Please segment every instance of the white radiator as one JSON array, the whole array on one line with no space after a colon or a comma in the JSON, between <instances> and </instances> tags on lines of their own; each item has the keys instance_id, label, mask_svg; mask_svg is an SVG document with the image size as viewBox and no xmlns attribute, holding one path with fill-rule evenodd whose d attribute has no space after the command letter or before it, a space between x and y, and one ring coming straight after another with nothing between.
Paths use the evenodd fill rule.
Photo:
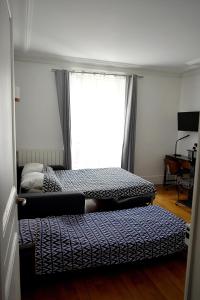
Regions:
<instances>
[{"instance_id":1,"label":"white radiator","mask_svg":"<svg viewBox=\"0 0 200 300\"><path fill-rule=\"evenodd\" d=\"M63 165L63 150L54 150L48 149L50 150L38 149L18 149L17 152L17 162L19 166L22 166L26 164L26 163L35 162L42 163L48 165Z\"/></svg>"}]
</instances>

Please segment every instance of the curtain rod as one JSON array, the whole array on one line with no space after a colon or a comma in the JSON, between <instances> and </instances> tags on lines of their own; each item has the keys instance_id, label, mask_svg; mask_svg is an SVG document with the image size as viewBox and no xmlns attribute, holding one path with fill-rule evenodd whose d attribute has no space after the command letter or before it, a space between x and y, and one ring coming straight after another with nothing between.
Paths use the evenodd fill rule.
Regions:
<instances>
[{"instance_id":1,"label":"curtain rod","mask_svg":"<svg viewBox=\"0 0 200 300\"><path fill-rule=\"evenodd\" d=\"M120 77L123 76L129 76L127 75L121 74L122 75L118 74L110 73L101 72L97 72L81 71L75 71L73 70L68 72L72 73L76 73L91 74L96 74L105 75L120 76ZM139 75L135 74L133 74L139 78L144 78L144 76ZM51 69L52 72L54 72L58 69ZM130 73L129 75L130 76Z\"/></svg>"}]
</instances>

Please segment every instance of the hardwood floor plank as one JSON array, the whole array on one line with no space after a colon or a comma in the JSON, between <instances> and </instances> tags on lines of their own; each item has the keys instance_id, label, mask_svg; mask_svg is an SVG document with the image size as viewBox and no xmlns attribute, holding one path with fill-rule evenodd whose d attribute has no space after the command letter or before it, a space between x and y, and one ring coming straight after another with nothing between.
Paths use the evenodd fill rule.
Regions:
<instances>
[{"instance_id":1,"label":"hardwood floor plank","mask_svg":"<svg viewBox=\"0 0 200 300\"><path fill-rule=\"evenodd\" d=\"M177 287L174 282L174 277L169 275L171 275L171 273L169 272L167 272L166 268L164 268L161 266L158 267L160 268L156 268L152 267L151 269L148 268L144 270L145 273L154 284L163 296L167 298L166 299L182 300L183 298L183 291Z\"/></svg>"},{"instance_id":2,"label":"hardwood floor plank","mask_svg":"<svg viewBox=\"0 0 200 300\"><path fill-rule=\"evenodd\" d=\"M168 210L173 213L177 216L183 219L187 222L191 222L191 209L185 206L176 205L176 202L178 198L176 188L174 187L169 187L157 186L157 193L154 202L155 205L158 205Z\"/></svg>"},{"instance_id":3,"label":"hardwood floor plank","mask_svg":"<svg viewBox=\"0 0 200 300\"><path fill-rule=\"evenodd\" d=\"M135 267L131 272L123 274L123 276L121 276L122 281L121 281L131 293L132 294L132 298L131 299L154 300L166 300L166 298L160 293L159 289L157 289L156 285L150 280L144 272L142 268L138 269L138 271Z\"/></svg>"}]
</instances>

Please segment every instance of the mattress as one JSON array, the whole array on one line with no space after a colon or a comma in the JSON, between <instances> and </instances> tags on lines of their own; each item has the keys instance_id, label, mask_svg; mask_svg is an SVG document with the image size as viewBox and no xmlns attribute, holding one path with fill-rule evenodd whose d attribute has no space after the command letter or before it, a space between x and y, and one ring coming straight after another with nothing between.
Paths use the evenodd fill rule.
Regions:
<instances>
[{"instance_id":1,"label":"mattress","mask_svg":"<svg viewBox=\"0 0 200 300\"><path fill-rule=\"evenodd\" d=\"M27 220L19 220L20 238L20 247L26 247L34 244L35 248L35 272L39 275L86 269L95 267L121 264L150 259L175 253L184 249L185 245L184 240L186 227L184 221L157 205L108 212L104 212L90 213L82 215L66 215L59 217L50 217L41 219Z\"/></svg>"},{"instance_id":2,"label":"mattress","mask_svg":"<svg viewBox=\"0 0 200 300\"><path fill-rule=\"evenodd\" d=\"M103 199L113 199L118 202L122 201L127 198L150 197L153 199L155 194L155 188L154 184L121 168L103 168L99 169L92 169L70 170L60 170L53 173L46 174L43 184L43 192L55 191L55 183L56 181L56 186L60 185L60 190L65 191L76 192L83 192L86 198ZM58 186L56 190L59 190Z\"/></svg>"}]
</instances>

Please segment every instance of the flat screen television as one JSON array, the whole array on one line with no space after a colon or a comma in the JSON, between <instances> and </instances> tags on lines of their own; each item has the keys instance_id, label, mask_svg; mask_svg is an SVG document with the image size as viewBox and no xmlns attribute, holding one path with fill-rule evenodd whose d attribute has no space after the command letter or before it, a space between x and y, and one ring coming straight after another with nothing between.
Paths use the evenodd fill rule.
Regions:
<instances>
[{"instance_id":1,"label":"flat screen television","mask_svg":"<svg viewBox=\"0 0 200 300\"><path fill-rule=\"evenodd\" d=\"M195 112L178 112L178 131L194 131L194 132L198 131L199 123L199 112L197 111L193 111Z\"/></svg>"}]
</instances>

